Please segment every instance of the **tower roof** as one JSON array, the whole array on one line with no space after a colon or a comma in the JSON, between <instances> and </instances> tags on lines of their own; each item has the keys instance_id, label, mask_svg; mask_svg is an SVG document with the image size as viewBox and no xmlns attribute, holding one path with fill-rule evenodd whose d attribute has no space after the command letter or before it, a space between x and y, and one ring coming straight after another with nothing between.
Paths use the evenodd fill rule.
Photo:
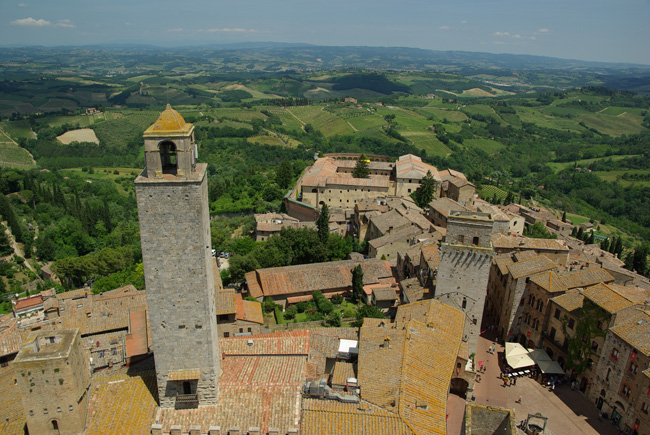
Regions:
<instances>
[{"instance_id":1,"label":"tower roof","mask_svg":"<svg viewBox=\"0 0 650 435\"><path fill-rule=\"evenodd\" d=\"M184 118L176 110L172 109L171 105L168 103L166 108L160 115L153 125L152 125L144 131L144 136L154 136L158 137L163 136L182 136L189 135L193 128L193 124L185 122Z\"/></svg>"}]
</instances>

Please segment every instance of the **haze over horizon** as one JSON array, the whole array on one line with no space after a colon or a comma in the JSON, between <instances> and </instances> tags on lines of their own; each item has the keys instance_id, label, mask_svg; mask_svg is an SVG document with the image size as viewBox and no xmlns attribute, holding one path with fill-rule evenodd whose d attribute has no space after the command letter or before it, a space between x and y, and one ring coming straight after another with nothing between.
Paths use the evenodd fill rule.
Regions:
<instances>
[{"instance_id":1,"label":"haze over horizon","mask_svg":"<svg viewBox=\"0 0 650 435\"><path fill-rule=\"evenodd\" d=\"M241 42L275 42L304 43L329 46L397 46L439 50L455 50L494 53L523 54L590 61L632 63L650 65L650 50L646 47L650 39L650 0L623 0L616 2L601 0L546 1L504 0L481 1L477 0L440 1L406 0L401 2L360 0L350 3L340 0L325 2L289 0L274 2L259 0L243 0L239 2L192 0L182 3L165 0L132 2L121 0L105 3L74 0L59 2L41 0L1 1L0 44L25 46L34 45L54 46L117 43L148 44L162 46L221 44Z\"/></svg>"}]
</instances>

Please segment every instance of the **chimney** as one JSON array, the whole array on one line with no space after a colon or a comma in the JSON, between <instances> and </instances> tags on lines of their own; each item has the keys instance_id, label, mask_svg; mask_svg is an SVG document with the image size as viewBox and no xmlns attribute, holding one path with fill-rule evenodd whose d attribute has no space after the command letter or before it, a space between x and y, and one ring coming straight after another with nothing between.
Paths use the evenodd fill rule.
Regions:
<instances>
[{"instance_id":1,"label":"chimney","mask_svg":"<svg viewBox=\"0 0 650 435\"><path fill-rule=\"evenodd\" d=\"M260 427L249 427L248 431L248 435L260 435Z\"/></svg>"},{"instance_id":2,"label":"chimney","mask_svg":"<svg viewBox=\"0 0 650 435\"><path fill-rule=\"evenodd\" d=\"M269 431L269 435L279 435L280 433L280 432L279 428L273 427L271 428L270 426Z\"/></svg>"},{"instance_id":3,"label":"chimney","mask_svg":"<svg viewBox=\"0 0 650 435\"><path fill-rule=\"evenodd\" d=\"M151 434L154 435L162 435L162 424L152 424L151 427Z\"/></svg>"},{"instance_id":4,"label":"chimney","mask_svg":"<svg viewBox=\"0 0 650 435\"><path fill-rule=\"evenodd\" d=\"M208 430L208 435L222 435L220 426L210 426Z\"/></svg>"},{"instance_id":5,"label":"chimney","mask_svg":"<svg viewBox=\"0 0 650 435\"><path fill-rule=\"evenodd\" d=\"M201 426L199 425L191 425L189 429L188 435L201 435Z\"/></svg>"},{"instance_id":6,"label":"chimney","mask_svg":"<svg viewBox=\"0 0 650 435\"><path fill-rule=\"evenodd\" d=\"M240 427L230 427L228 434L231 435L241 435Z\"/></svg>"},{"instance_id":7,"label":"chimney","mask_svg":"<svg viewBox=\"0 0 650 435\"><path fill-rule=\"evenodd\" d=\"M181 435L181 431L182 427L181 425L172 425L170 428L170 435Z\"/></svg>"}]
</instances>

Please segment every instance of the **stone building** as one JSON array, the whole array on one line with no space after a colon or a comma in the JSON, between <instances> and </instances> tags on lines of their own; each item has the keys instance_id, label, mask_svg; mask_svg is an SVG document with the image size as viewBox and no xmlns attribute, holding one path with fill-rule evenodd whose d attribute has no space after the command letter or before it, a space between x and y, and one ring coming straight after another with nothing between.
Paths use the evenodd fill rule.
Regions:
<instances>
[{"instance_id":1,"label":"stone building","mask_svg":"<svg viewBox=\"0 0 650 435\"><path fill-rule=\"evenodd\" d=\"M519 251L532 251L538 255L542 255L548 258L553 262L561 266L567 266L569 255L569 248L564 241L549 239L540 239L524 237L508 236L496 232L492 237L492 245L496 254L513 253Z\"/></svg>"},{"instance_id":2,"label":"stone building","mask_svg":"<svg viewBox=\"0 0 650 435\"><path fill-rule=\"evenodd\" d=\"M493 221L490 215L485 213L461 211L452 211L449 216L447 226L446 241L440 245L440 257L434 298L446 304L461 310L465 313L465 325L464 340L468 342L470 351L475 353L482 321L490 266L493 255L490 239L493 229Z\"/></svg>"},{"instance_id":3,"label":"stone building","mask_svg":"<svg viewBox=\"0 0 650 435\"><path fill-rule=\"evenodd\" d=\"M254 215L256 224L255 231L255 241L265 241L273 235L279 234L282 228L291 228L295 229L306 228L316 229L316 224L312 221L299 221L298 219L283 213L273 213L269 212L267 213Z\"/></svg>"},{"instance_id":4,"label":"stone building","mask_svg":"<svg viewBox=\"0 0 650 435\"><path fill-rule=\"evenodd\" d=\"M635 306L619 312L615 325L609 328L597 366L597 370L591 381L593 383L586 396L609 418L613 425L627 433L636 433L641 434L650 433L650 420L648 416L650 405L650 370L648 366L650 362L650 313L644 311L642 306Z\"/></svg>"},{"instance_id":5,"label":"stone building","mask_svg":"<svg viewBox=\"0 0 650 435\"><path fill-rule=\"evenodd\" d=\"M447 227L448 217L453 211L469 211L466 207L451 198L443 198L435 199L430 203L427 218L436 226L445 228Z\"/></svg>"},{"instance_id":6,"label":"stone building","mask_svg":"<svg viewBox=\"0 0 650 435\"><path fill-rule=\"evenodd\" d=\"M261 327L264 323L262 310L259 302L248 301L243 299L241 293L236 293L234 289L227 289L217 292L217 316L219 335L221 337L227 337L250 334L255 335L261 333Z\"/></svg>"},{"instance_id":7,"label":"stone building","mask_svg":"<svg viewBox=\"0 0 650 435\"><path fill-rule=\"evenodd\" d=\"M143 260L152 339L156 363L157 381L161 407L166 408L215 404L217 400L217 381L220 371L220 357L217 331L214 272L212 262L206 164L196 164L198 148L194 141L194 127L168 105L156 122L144 132L145 152L145 169L135 180Z\"/></svg>"},{"instance_id":8,"label":"stone building","mask_svg":"<svg viewBox=\"0 0 650 435\"><path fill-rule=\"evenodd\" d=\"M81 338L78 330L60 330L58 331L40 331L32 333L24 344L13 363L20 392L29 432L35 434L46 434L75 435L83 432L88 402L87 390L89 385L90 372L88 363L82 352Z\"/></svg>"}]
</instances>

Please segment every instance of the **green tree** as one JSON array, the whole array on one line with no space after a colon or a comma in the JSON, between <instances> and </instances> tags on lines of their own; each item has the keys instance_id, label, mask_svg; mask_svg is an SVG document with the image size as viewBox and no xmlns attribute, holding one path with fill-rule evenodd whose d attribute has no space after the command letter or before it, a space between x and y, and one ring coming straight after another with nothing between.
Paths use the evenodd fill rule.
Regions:
<instances>
[{"instance_id":1,"label":"green tree","mask_svg":"<svg viewBox=\"0 0 650 435\"><path fill-rule=\"evenodd\" d=\"M318 236L322 244L326 244L328 240L329 236L329 209L327 204L323 203L318 217L316 221Z\"/></svg>"},{"instance_id":2,"label":"green tree","mask_svg":"<svg viewBox=\"0 0 650 435\"><path fill-rule=\"evenodd\" d=\"M375 306L363 305L357 312L356 319L351 326L357 327L361 327L363 323L363 318L381 318L379 319L386 318L384 314L380 309Z\"/></svg>"},{"instance_id":3,"label":"green tree","mask_svg":"<svg viewBox=\"0 0 650 435\"><path fill-rule=\"evenodd\" d=\"M411 195L416 204L419 207L424 209L433 199L436 187L436 182L432 175L431 171L427 171L427 172L420 185L416 191Z\"/></svg>"},{"instance_id":4,"label":"green tree","mask_svg":"<svg viewBox=\"0 0 650 435\"><path fill-rule=\"evenodd\" d=\"M283 159L279 165L276 170L276 175L275 179L277 184L283 189L288 188L291 182L293 174L292 167L291 163L287 160Z\"/></svg>"},{"instance_id":5,"label":"green tree","mask_svg":"<svg viewBox=\"0 0 650 435\"><path fill-rule=\"evenodd\" d=\"M524 227L524 235L528 237L534 238L549 239L556 239L557 235L550 232L541 222L537 222L537 223Z\"/></svg>"},{"instance_id":6,"label":"green tree","mask_svg":"<svg viewBox=\"0 0 650 435\"><path fill-rule=\"evenodd\" d=\"M327 322L329 326L334 327L341 327L341 316L338 310L333 310L329 315L327 319Z\"/></svg>"},{"instance_id":7,"label":"green tree","mask_svg":"<svg viewBox=\"0 0 650 435\"><path fill-rule=\"evenodd\" d=\"M562 222L566 223L567 221L567 216L566 211L564 211L562 217Z\"/></svg>"},{"instance_id":8,"label":"green tree","mask_svg":"<svg viewBox=\"0 0 650 435\"><path fill-rule=\"evenodd\" d=\"M363 293L363 270L360 264L352 270L352 292L351 301L356 304L360 299Z\"/></svg>"},{"instance_id":9,"label":"green tree","mask_svg":"<svg viewBox=\"0 0 650 435\"><path fill-rule=\"evenodd\" d=\"M368 163L369 161L366 156L362 154L357 161L356 165L353 171L353 178L369 178L370 172Z\"/></svg>"}]
</instances>

